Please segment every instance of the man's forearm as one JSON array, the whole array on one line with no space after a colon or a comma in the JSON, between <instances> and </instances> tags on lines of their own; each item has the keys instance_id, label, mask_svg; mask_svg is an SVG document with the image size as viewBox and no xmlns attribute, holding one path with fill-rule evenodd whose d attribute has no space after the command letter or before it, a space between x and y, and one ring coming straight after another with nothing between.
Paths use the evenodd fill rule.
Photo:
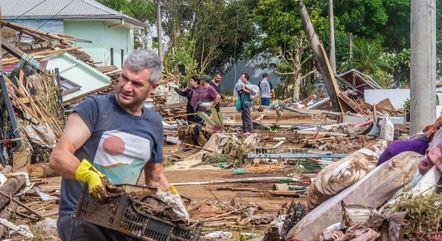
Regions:
<instances>
[{"instance_id":1,"label":"man's forearm","mask_svg":"<svg viewBox=\"0 0 442 241\"><path fill-rule=\"evenodd\" d=\"M167 179L163 173L159 174L158 176L154 177L150 175L146 172L145 177L145 181L146 185L158 188L161 190L166 191L169 187L170 185Z\"/></svg>"},{"instance_id":2,"label":"man's forearm","mask_svg":"<svg viewBox=\"0 0 442 241\"><path fill-rule=\"evenodd\" d=\"M214 99L212 106L213 107L215 107L219 102L220 104L220 99L221 99L219 95Z\"/></svg>"},{"instance_id":3,"label":"man's forearm","mask_svg":"<svg viewBox=\"0 0 442 241\"><path fill-rule=\"evenodd\" d=\"M49 165L53 170L64 178L73 179L75 178L75 173L77 168L80 163L79 159L75 157L72 153L60 150L55 149L51 154L49 161Z\"/></svg>"}]
</instances>

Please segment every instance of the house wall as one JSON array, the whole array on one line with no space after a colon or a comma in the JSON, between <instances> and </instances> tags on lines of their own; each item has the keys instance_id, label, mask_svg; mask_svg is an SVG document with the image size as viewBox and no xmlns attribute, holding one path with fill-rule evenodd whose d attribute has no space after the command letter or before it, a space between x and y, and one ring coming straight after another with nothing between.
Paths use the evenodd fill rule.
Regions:
<instances>
[{"instance_id":1,"label":"house wall","mask_svg":"<svg viewBox=\"0 0 442 241\"><path fill-rule=\"evenodd\" d=\"M121 69L121 50L123 50L123 57L133 51L133 32L130 28L116 26L114 27L110 27L110 23L103 21L80 21L64 20L64 33L72 36L78 38L92 41L92 43L86 43L78 42L74 44L81 47L83 50L90 55L95 62L100 66L104 66L111 65L111 47L113 50L113 64Z\"/></svg>"},{"instance_id":2,"label":"house wall","mask_svg":"<svg viewBox=\"0 0 442 241\"><path fill-rule=\"evenodd\" d=\"M11 19L7 19L8 21L16 23L33 29L37 29L44 32L63 34L64 29L63 24L63 20L61 19L53 19L49 20L45 19L15 19L17 20Z\"/></svg>"}]
</instances>

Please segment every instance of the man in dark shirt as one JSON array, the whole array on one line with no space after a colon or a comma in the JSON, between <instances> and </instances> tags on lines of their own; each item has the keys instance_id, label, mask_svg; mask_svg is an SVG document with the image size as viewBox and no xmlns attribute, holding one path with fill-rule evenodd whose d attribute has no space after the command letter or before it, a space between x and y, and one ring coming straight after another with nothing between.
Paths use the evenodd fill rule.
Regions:
<instances>
[{"instance_id":1,"label":"man in dark shirt","mask_svg":"<svg viewBox=\"0 0 442 241\"><path fill-rule=\"evenodd\" d=\"M244 133L246 136L251 134L253 131L253 122L251 113L251 109L253 102L251 98L251 94L256 94L252 91L248 73L242 73L240 77L241 82L237 83L234 88L237 92L242 104L241 109L242 125Z\"/></svg>"},{"instance_id":2,"label":"man in dark shirt","mask_svg":"<svg viewBox=\"0 0 442 241\"><path fill-rule=\"evenodd\" d=\"M216 72L213 79L210 81L210 85L215 89L222 99L224 99L222 95L221 96L221 91L220 84L222 77L220 72ZM220 104L218 103L215 107L215 108L219 113L220 109Z\"/></svg>"},{"instance_id":3,"label":"man in dark shirt","mask_svg":"<svg viewBox=\"0 0 442 241\"><path fill-rule=\"evenodd\" d=\"M50 157L49 164L52 169L62 176L59 215L57 226L60 237L62 241L72 240L76 241L91 240L101 241L114 240L134 240L121 233L103 228L99 226L74 219L74 215L79 197L85 183L88 187L90 194L100 200L106 193L106 183L102 180L108 180L113 184L136 184L144 169L146 184L163 190L176 191L168 182L163 172L163 129L161 116L156 112L144 107L145 99L158 85L161 73L161 61L154 51L139 49L128 55L123 64L123 69L114 93L102 96L93 96L80 103L69 117L64 131Z\"/></svg>"}]
</instances>

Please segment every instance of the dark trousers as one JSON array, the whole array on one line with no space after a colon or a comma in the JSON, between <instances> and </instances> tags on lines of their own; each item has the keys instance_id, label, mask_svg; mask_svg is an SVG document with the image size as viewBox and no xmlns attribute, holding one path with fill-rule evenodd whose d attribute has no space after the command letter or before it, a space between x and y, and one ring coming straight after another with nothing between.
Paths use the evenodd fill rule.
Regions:
<instances>
[{"instance_id":1,"label":"dark trousers","mask_svg":"<svg viewBox=\"0 0 442 241\"><path fill-rule=\"evenodd\" d=\"M191 122L192 123L193 123L197 122L197 118L196 120L195 115L189 115L195 112L194 111L192 105L190 105L190 101L188 101L186 108L186 113L188 114L187 117L187 121Z\"/></svg>"},{"instance_id":2,"label":"dark trousers","mask_svg":"<svg viewBox=\"0 0 442 241\"><path fill-rule=\"evenodd\" d=\"M270 106L271 100L271 98L261 98L261 105L266 106Z\"/></svg>"},{"instance_id":3,"label":"dark trousers","mask_svg":"<svg viewBox=\"0 0 442 241\"><path fill-rule=\"evenodd\" d=\"M125 241L135 241L140 240L118 232L102 227L89 223L80 221L75 219L73 215L64 215L59 217L57 224L59 235L62 241Z\"/></svg>"},{"instance_id":4,"label":"dark trousers","mask_svg":"<svg viewBox=\"0 0 442 241\"><path fill-rule=\"evenodd\" d=\"M243 103L242 108L241 115L242 119L242 123L243 131L246 132L250 132L250 134L253 130L253 124L251 112L251 103L245 102L247 103Z\"/></svg>"}]
</instances>

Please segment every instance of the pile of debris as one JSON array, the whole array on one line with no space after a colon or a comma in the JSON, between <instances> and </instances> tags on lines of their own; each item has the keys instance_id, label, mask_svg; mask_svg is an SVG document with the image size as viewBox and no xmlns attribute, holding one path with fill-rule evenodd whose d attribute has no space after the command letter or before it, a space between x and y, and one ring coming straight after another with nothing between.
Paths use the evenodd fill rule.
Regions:
<instances>
[{"instance_id":1,"label":"pile of debris","mask_svg":"<svg viewBox=\"0 0 442 241\"><path fill-rule=\"evenodd\" d=\"M426 240L437 240L442 230L440 225L442 210L440 193L437 193L437 186L440 180L441 174L436 166L429 170L423 177L417 173L417 167L423 156L414 152L404 152L395 156L385 163L375 168L379 155L386 146L381 142L366 149L362 149L339 161L323 169L316 177L310 186L307 193L308 212L300 219L292 223L288 232L277 231L278 239L293 240L368 240L375 240L381 237L386 240L418 240L422 238ZM274 228L270 228L268 232L275 236ZM272 227L278 224L276 219L273 223ZM279 218L284 220L284 216Z\"/></svg>"}]
</instances>

